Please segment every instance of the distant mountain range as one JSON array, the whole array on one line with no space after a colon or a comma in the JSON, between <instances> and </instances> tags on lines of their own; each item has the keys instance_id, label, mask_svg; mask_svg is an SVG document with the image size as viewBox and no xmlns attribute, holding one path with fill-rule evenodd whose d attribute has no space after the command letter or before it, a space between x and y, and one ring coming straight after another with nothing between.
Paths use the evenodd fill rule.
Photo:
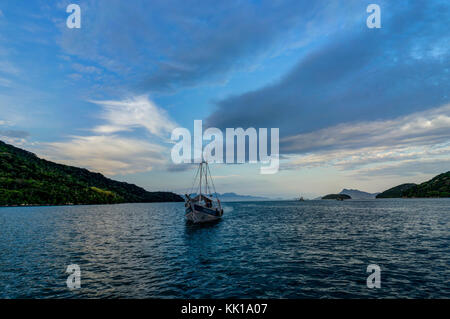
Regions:
<instances>
[{"instance_id":1,"label":"distant mountain range","mask_svg":"<svg viewBox=\"0 0 450 319\"><path fill-rule=\"evenodd\" d=\"M344 189L338 194L343 194L348 195L353 199L375 199L376 197L379 193L370 193L354 189Z\"/></svg>"},{"instance_id":2,"label":"distant mountain range","mask_svg":"<svg viewBox=\"0 0 450 319\"><path fill-rule=\"evenodd\" d=\"M222 193L224 194L216 193L219 198L222 202L226 202L245 201L267 201L274 200L266 197L247 195L240 195L233 192L230 192L226 193ZM197 195L195 192L191 197Z\"/></svg>"},{"instance_id":3,"label":"distant mountain range","mask_svg":"<svg viewBox=\"0 0 450 319\"><path fill-rule=\"evenodd\" d=\"M0 141L0 206L11 205L53 205L76 204L106 204L132 202L176 202L183 201L182 196L169 192L149 192L142 188L132 184L116 181L105 177L101 174L91 172L86 169L59 164L39 158L34 154Z\"/></svg>"}]
</instances>

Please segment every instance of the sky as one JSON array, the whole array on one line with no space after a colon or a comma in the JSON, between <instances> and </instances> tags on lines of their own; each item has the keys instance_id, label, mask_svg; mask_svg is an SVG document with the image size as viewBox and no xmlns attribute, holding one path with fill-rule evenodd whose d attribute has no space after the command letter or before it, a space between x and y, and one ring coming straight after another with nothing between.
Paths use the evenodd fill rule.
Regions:
<instances>
[{"instance_id":1,"label":"sky","mask_svg":"<svg viewBox=\"0 0 450 319\"><path fill-rule=\"evenodd\" d=\"M191 186L195 165L175 165L171 158L171 131L178 126L193 130L194 120L202 120L205 128L280 128L280 171L272 175L260 175L260 164L211 164L217 191L285 198L303 197L310 198L350 188L371 192L379 192L402 183L421 182L450 169L450 27L450 4L447 0L409 1L352 0L346 1L192 1L44 0L23 1L1 0L0 5L0 140L31 151L41 157L61 163L88 168L114 179L134 183L151 191L161 190L183 193ZM378 4L381 10L381 28L368 28L366 7L372 3ZM66 7L72 3L81 7L81 28L68 28Z\"/></svg>"}]
</instances>

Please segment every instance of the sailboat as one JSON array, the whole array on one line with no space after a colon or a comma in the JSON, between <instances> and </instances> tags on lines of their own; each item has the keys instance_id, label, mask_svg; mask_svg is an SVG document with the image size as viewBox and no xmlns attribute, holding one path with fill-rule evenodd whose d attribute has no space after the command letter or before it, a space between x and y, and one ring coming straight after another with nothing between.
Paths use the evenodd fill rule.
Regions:
<instances>
[{"instance_id":1,"label":"sailboat","mask_svg":"<svg viewBox=\"0 0 450 319\"><path fill-rule=\"evenodd\" d=\"M185 216L187 220L196 223L201 223L215 221L221 218L223 214L223 210L219 199L218 198L207 161L202 161L200 164L195 176L192 189L197 185L197 176L198 178L198 191L193 198L191 193L185 195L186 199L185 206Z\"/></svg>"}]
</instances>

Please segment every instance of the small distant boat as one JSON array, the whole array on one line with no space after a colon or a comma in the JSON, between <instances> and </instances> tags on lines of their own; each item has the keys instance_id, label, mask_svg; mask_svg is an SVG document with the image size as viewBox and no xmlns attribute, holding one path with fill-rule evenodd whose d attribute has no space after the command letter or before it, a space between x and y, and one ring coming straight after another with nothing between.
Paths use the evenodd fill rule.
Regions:
<instances>
[{"instance_id":1,"label":"small distant boat","mask_svg":"<svg viewBox=\"0 0 450 319\"><path fill-rule=\"evenodd\" d=\"M195 176L193 185L197 185L197 178L198 176L198 191L195 197L191 197L191 194L185 194L186 199L185 206L186 207L185 214L186 219L194 223L201 223L215 221L221 218L223 214L223 210L220 201L217 196L217 195L207 161L203 161L199 166Z\"/></svg>"},{"instance_id":2,"label":"small distant boat","mask_svg":"<svg viewBox=\"0 0 450 319\"><path fill-rule=\"evenodd\" d=\"M301 202L305 201L303 197L301 197L297 200L299 201L303 201Z\"/></svg>"}]
</instances>

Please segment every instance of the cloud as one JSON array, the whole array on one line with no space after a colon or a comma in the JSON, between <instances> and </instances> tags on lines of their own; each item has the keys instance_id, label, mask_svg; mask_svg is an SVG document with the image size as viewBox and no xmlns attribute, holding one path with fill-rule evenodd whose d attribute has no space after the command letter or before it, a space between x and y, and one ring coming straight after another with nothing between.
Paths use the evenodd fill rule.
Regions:
<instances>
[{"instance_id":1,"label":"cloud","mask_svg":"<svg viewBox=\"0 0 450 319\"><path fill-rule=\"evenodd\" d=\"M0 86L8 88L10 88L12 84L12 81L8 79L0 77Z\"/></svg>"},{"instance_id":2,"label":"cloud","mask_svg":"<svg viewBox=\"0 0 450 319\"><path fill-rule=\"evenodd\" d=\"M228 1L219 4L219 8L209 6L211 9L200 12L200 16L194 19L187 16L191 13L186 10L186 17L177 22L183 24L191 41L187 43L183 40L177 50L168 53L165 60L157 63L156 70L143 81L142 86L151 90L174 89L178 87L193 86L206 80L219 82L226 80L231 71L249 68L266 52L276 43L280 36L297 26L301 20L304 25L307 14L315 9L316 5L305 2L293 1L273 3L265 1L260 3L240 2L238 9L235 1ZM214 12L223 14L210 14Z\"/></svg>"},{"instance_id":3,"label":"cloud","mask_svg":"<svg viewBox=\"0 0 450 319\"><path fill-rule=\"evenodd\" d=\"M438 144L450 140L450 104L430 110L416 113L390 120L368 121L351 123L345 123L308 133L291 136L280 139L282 153L301 153L336 149L340 150L345 149L358 149L368 147L396 147L430 145Z\"/></svg>"},{"instance_id":4,"label":"cloud","mask_svg":"<svg viewBox=\"0 0 450 319\"><path fill-rule=\"evenodd\" d=\"M160 143L167 135L176 124L165 111L157 106L145 95L117 101L91 101L102 107L101 119L105 122L91 129L96 134L85 136L71 136L68 140L60 142L42 143L34 147L36 153L52 160L70 165L84 167L109 175L126 174L149 171L155 168L164 169L168 168L169 151L166 145ZM145 137L135 134L135 129L144 128L148 133ZM149 142L149 140L159 140L159 143Z\"/></svg>"},{"instance_id":5,"label":"cloud","mask_svg":"<svg viewBox=\"0 0 450 319\"><path fill-rule=\"evenodd\" d=\"M420 174L425 174L433 176L450 170L450 159L447 155L447 158L439 159L431 158L402 161L397 163L391 163L370 168L364 168L354 172L352 175L361 177L368 176L410 176L414 177Z\"/></svg>"},{"instance_id":6,"label":"cloud","mask_svg":"<svg viewBox=\"0 0 450 319\"><path fill-rule=\"evenodd\" d=\"M75 64L72 64L72 68L77 71L81 73L94 74L99 74L102 72L101 69L91 65L87 66L82 64L77 63L73 63Z\"/></svg>"},{"instance_id":7,"label":"cloud","mask_svg":"<svg viewBox=\"0 0 450 319\"><path fill-rule=\"evenodd\" d=\"M30 135L28 132L20 130L0 130L0 136L4 137L15 138L26 138ZM0 121L0 126L2 123L2 121Z\"/></svg>"},{"instance_id":8,"label":"cloud","mask_svg":"<svg viewBox=\"0 0 450 319\"><path fill-rule=\"evenodd\" d=\"M449 18L449 7L439 1L411 2L406 5L393 2L383 3L383 28L375 30L366 28L362 20L361 27L335 34L331 39L302 57L294 67L276 83L239 95L231 96L216 103L217 108L206 120L207 125L221 128L232 127L279 127L281 136L287 136L304 133L346 122L378 119L382 120L436 107L449 102L450 83L449 74L450 61L449 40L446 22Z\"/></svg>"},{"instance_id":9,"label":"cloud","mask_svg":"<svg viewBox=\"0 0 450 319\"><path fill-rule=\"evenodd\" d=\"M184 163L177 164L171 163L167 163L166 167L165 169L169 172L180 172L190 170L197 167L198 164Z\"/></svg>"},{"instance_id":10,"label":"cloud","mask_svg":"<svg viewBox=\"0 0 450 319\"><path fill-rule=\"evenodd\" d=\"M153 168L163 166L167 160L164 154L166 150L163 146L136 139L122 137L114 135L102 135L98 136L74 136L69 141L61 142L43 143L37 152L47 158L70 165L85 167L90 169L107 175L126 174L152 170Z\"/></svg>"},{"instance_id":11,"label":"cloud","mask_svg":"<svg viewBox=\"0 0 450 319\"><path fill-rule=\"evenodd\" d=\"M69 78L73 80L82 80L83 78L83 76L81 74L77 73L72 73L68 75Z\"/></svg>"},{"instance_id":12,"label":"cloud","mask_svg":"<svg viewBox=\"0 0 450 319\"><path fill-rule=\"evenodd\" d=\"M262 59L278 54L282 51L298 45L299 39L307 43L312 35L317 36L325 25L331 28L343 26L336 12L348 12L350 8L361 7L360 11L364 12L362 6L356 2L344 2L331 4L327 1L273 1L265 0L256 2L233 0L216 2L213 6L208 0L197 0L193 3L184 1L149 1L136 0L131 7L126 2L112 1L84 1L83 6L83 32L73 32L65 27L65 23L58 22L61 32L59 43L65 53L97 64L121 77L128 75L133 79L133 88L144 92L176 89L195 86L200 84L223 83L235 72L250 69ZM347 21L355 21L353 17L348 17Z\"/></svg>"},{"instance_id":13,"label":"cloud","mask_svg":"<svg viewBox=\"0 0 450 319\"><path fill-rule=\"evenodd\" d=\"M12 122L4 120L0 120L0 127L2 126L6 128L4 129L0 129L0 140L1 140L7 143L17 145L24 145L26 142L26 138L30 136L29 132L21 130L12 129L8 128L14 124Z\"/></svg>"},{"instance_id":14,"label":"cloud","mask_svg":"<svg viewBox=\"0 0 450 319\"><path fill-rule=\"evenodd\" d=\"M342 124L308 133L287 137L281 140L281 149L286 159L282 169L295 169L331 166L343 171L347 171L356 176L372 174L381 175L398 174L404 176L419 172L426 174L430 172L437 173L448 170L450 163L450 104L427 111L418 112L391 120L379 121L371 121Z\"/></svg>"},{"instance_id":15,"label":"cloud","mask_svg":"<svg viewBox=\"0 0 450 319\"><path fill-rule=\"evenodd\" d=\"M0 61L0 72L5 73L11 75L18 75L20 72L19 68L16 67L13 63L6 61Z\"/></svg>"},{"instance_id":16,"label":"cloud","mask_svg":"<svg viewBox=\"0 0 450 319\"><path fill-rule=\"evenodd\" d=\"M176 127L176 123L169 118L168 114L145 96L141 96L119 101L90 101L100 106L104 109L101 118L108 123L93 128L93 131L97 133L107 134L123 131L129 131L136 128L142 127L152 134L161 137L165 136Z\"/></svg>"}]
</instances>

